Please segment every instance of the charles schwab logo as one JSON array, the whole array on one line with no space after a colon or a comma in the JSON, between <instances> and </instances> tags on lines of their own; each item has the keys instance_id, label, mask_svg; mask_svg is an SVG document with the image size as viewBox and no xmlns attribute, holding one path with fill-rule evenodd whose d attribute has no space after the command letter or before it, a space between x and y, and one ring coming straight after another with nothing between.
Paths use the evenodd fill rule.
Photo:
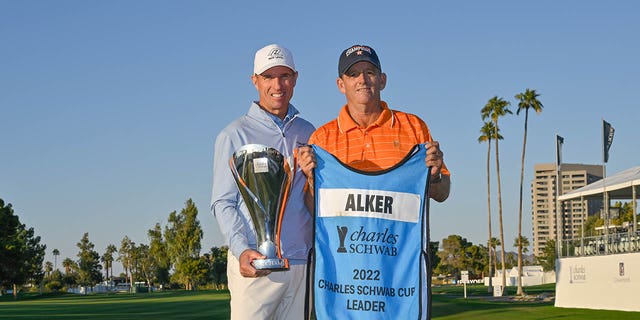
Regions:
<instances>
[{"instance_id":1,"label":"charles schwab logo","mask_svg":"<svg viewBox=\"0 0 640 320\"><path fill-rule=\"evenodd\" d=\"M346 253L347 251L344 245L346 236L348 232L348 227L344 226L340 227L341 226L336 226L337 228L339 239L339 246L337 250L338 253Z\"/></svg>"},{"instance_id":2,"label":"charles schwab logo","mask_svg":"<svg viewBox=\"0 0 640 320\"><path fill-rule=\"evenodd\" d=\"M383 232L366 230L364 226L360 226L360 228L354 231L349 231L348 227L344 226L337 226L337 231L339 239L339 245L336 251L339 253L364 254L376 255L397 256L398 252L396 245L399 239L399 235L391 232L389 228L385 228Z\"/></svg>"}]
</instances>

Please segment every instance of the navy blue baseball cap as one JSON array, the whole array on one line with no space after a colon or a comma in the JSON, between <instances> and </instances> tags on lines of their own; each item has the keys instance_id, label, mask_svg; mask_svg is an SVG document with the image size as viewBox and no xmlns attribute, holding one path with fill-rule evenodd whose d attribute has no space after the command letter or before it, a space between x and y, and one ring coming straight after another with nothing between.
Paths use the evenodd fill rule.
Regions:
<instances>
[{"instance_id":1,"label":"navy blue baseball cap","mask_svg":"<svg viewBox=\"0 0 640 320\"><path fill-rule=\"evenodd\" d=\"M338 68L339 76L347 72L348 69L353 65L358 62L365 61L369 62L375 66L381 71L381 65L378 57L374 49L368 46L364 45L354 45L349 48L345 49L340 56Z\"/></svg>"}]
</instances>

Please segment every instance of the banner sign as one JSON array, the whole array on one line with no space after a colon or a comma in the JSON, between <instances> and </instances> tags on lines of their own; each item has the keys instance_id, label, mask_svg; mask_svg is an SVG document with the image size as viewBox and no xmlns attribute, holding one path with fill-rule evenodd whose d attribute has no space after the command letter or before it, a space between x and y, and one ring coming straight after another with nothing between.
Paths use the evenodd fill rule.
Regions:
<instances>
[{"instance_id":1,"label":"banner sign","mask_svg":"<svg viewBox=\"0 0 640 320\"><path fill-rule=\"evenodd\" d=\"M317 319L420 319L428 313L427 302L428 292L423 292L426 283L426 213L427 207L426 196L429 171L425 164L426 150L423 145L418 145L401 163L390 169L378 172L361 172L348 167L321 148L313 146L317 160L315 175L316 210L315 225L315 260L313 278L314 309Z\"/></svg>"},{"instance_id":2,"label":"banner sign","mask_svg":"<svg viewBox=\"0 0 640 320\"><path fill-rule=\"evenodd\" d=\"M603 120L603 162L607 164L609 157L609 151L612 144L615 130L611 125L611 124Z\"/></svg>"},{"instance_id":3,"label":"banner sign","mask_svg":"<svg viewBox=\"0 0 640 320\"><path fill-rule=\"evenodd\" d=\"M556 153L557 167L559 168L562 163L562 149L564 141L564 138L558 135L556 135Z\"/></svg>"}]
</instances>

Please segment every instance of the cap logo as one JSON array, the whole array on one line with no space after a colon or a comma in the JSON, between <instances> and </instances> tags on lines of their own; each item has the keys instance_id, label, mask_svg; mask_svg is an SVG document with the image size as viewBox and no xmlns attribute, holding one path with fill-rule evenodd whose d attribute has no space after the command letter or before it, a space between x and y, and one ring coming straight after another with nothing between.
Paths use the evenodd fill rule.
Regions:
<instances>
[{"instance_id":1,"label":"cap logo","mask_svg":"<svg viewBox=\"0 0 640 320\"><path fill-rule=\"evenodd\" d=\"M284 59L284 57L280 49L278 48L274 48L276 49L272 49L267 56L269 60L274 59Z\"/></svg>"},{"instance_id":2,"label":"cap logo","mask_svg":"<svg viewBox=\"0 0 640 320\"><path fill-rule=\"evenodd\" d=\"M347 57L353 53L356 52L357 55L361 55L364 53L361 51L366 51L367 53L371 55L371 48L364 46L355 46L348 49L345 54Z\"/></svg>"}]
</instances>

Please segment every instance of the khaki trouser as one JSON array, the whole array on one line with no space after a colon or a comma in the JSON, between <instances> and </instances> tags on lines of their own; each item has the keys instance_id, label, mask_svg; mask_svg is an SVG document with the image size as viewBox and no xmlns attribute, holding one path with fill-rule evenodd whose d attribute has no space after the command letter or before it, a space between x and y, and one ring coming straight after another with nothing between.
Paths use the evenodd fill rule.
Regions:
<instances>
[{"instance_id":1,"label":"khaki trouser","mask_svg":"<svg viewBox=\"0 0 640 320\"><path fill-rule=\"evenodd\" d=\"M285 320L292 319L299 320L304 318L305 295L306 285L306 265L290 265L289 270L272 272L267 276L255 278L247 278L240 275L239 270L239 260L229 253L227 266L228 284L231 295L231 320L257 319L272 320Z\"/></svg>"}]
</instances>

